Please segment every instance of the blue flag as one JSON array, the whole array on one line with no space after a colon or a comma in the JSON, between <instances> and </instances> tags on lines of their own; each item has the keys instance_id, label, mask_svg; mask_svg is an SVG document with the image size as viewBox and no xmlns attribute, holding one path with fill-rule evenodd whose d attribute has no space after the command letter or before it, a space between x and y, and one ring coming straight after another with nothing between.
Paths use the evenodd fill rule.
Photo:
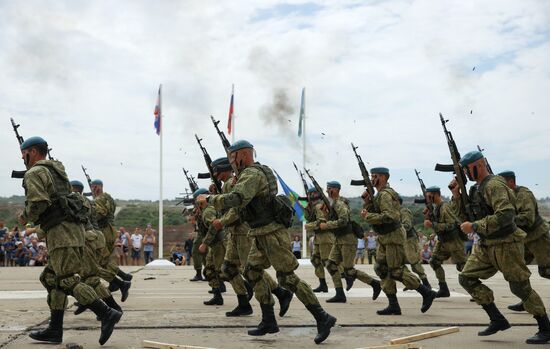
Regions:
<instances>
[{"instance_id":1,"label":"blue flag","mask_svg":"<svg viewBox=\"0 0 550 349\"><path fill-rule=\"evenodd\" d=\"M278 174L279 173L275 172L276 175L282 188L286 195L292 203L296 213L296 215L300 221L304 221L304 215L302 203L299 200L299 195L288 186Z\"/></svg>"}]
</instances>

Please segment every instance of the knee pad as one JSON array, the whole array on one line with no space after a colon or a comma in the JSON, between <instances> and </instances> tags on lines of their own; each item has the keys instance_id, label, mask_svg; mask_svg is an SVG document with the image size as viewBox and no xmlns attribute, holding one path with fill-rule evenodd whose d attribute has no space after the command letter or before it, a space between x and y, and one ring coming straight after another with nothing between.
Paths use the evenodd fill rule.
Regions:
<instances>
[{"instance_id":1,"label":"knee pad","mask_svg":"<svg viewBox=\"0 0 550 349\"><path fill-rule=\"evenodd\" d=\"M389 270L389 273L392 279L402 282L403 280L403 268L395 268L397 269L393 269Z\"/></svg>"},{"instance_id":2,"label":"knee pad","mask_svg":"<svg viewBox=\"0 0 550 349\"><path fill-rule=\"evenodd\" d=\"M549 278L550 280L550 266L538 266L538 271L540 276L545 278Z\"/></svg>"},{"instance_id":3,"label":"knee pad","mask_svg":"<svg viewBox=\"0 0 550 349\"><path fill-rule=\"evenodd\" d=\"M376 262L374 268L376 275L383 279L387 278L389 271L388 265L384 263L380 263Z\"/></svg>"},{"instance_id":4,"label":"knee pad","mask_svg":"<svg viewBox=\"0 0 550 349\"><path fill-rule=\"evenodd\" d=\"M465 263L457 263L456 266L457 271L462 271L465 265Z\"/></svg>"},{"instance_id":5,"label":"knee pad","mask_svg":"<svg viewBox=\"0 0 550 349\"><path fill-rule=\"evenodd\" d=\"M345 268L344 271L345 276L351 278L356 278L357 270L354 268Z\"/></svg>"},{"instance_id":6,"label":"knee pad","mask_svg":"<svg viewBox=\"0 0 550 349\"><path fill-rule=\"evenodd\" d=\"M320 256L316 254L317 255L313 255L311 259L311 264L316 268L322 265L321 257Z\"/></svg>"},{"instance_id":7,"label":"knee pad","mask_svg":"<svg viewBox=\"0 0 550 349\"><path fill-rule=\"evenodd\" d=\"M521 282L509 282L511 292L518 297L523 301L527 300L529 297L532 291L529 280Z\"/></svg>"},{"instance_id":8,"label":"knee pad","mask_svg":"<svg viewBox=\"0 0 550 349\"><path fill-rule=\"evenodd\" d=\"M480 280L471 278L464 276L461 274L458 275L459 283L464 289L470 293L470 291L480 284L481 284Z\"/></svg>"},{"instance_id":9,"label":"knee pad","mask_svg":"<svg viewBox=\"0 0 550 349\"><path fill-rule=\"evenodd\" d=\"M339 272L338 267L334 261L330 260L329 259L326 263L326 269L329 271L330 275L333 275Z\"/></svg>"},{"instance_id":10,"label":"knee pad","mask_svg":"<svg viewBox=\"0 0 550 349\"><path fill-rule=\"evenodd\" d=\"M225 281L229 281L231 280L238 275L239 275L239 268L234 264L228 261L224 261L221 267L221 271L222 277Z\"/></svg>"},{"instance_id":11,"label":"knee pad","mask_svg":"<svg viewBox=\"0 0 550 349\"><path fill-rule=\"evenodd\" d=\"M81 279L79 275L78 274L74 274L72 275L66 276L59 278L58 284L61 289L67 294L72 294L73 288L79 284Z\"/></svg>"},{"instance_id":12,"label":"knee pad","mask_svg":"<svg viewBox=\"0 0 550 349\"><path fill-rule=\"evenodd\" d=\"M247 264L245 267L243 274L244 274L244 278L254 287L254 286L257 282L261 280L263 273L263 269L257 268Z\"/></svg>"},{"instance_id":13,"label":"knee pad","mask_svg":"<svg viewBox=\"0 0 550 349\"><path fill-rule=\"evenodd\" d=\"M439 259L435 258L432 257L429 262L429 263L433 270L435 270L442 266L442 262Z\"/></svg>"},{"instance_id":14,"label":"knee pad","mask_svg":"<svg viewBox=\"0 0 550 349\"><path fill-rule=\"evenodd\" d=\"M53 289L57 286L56 279L54 272L50 269L49 268L45 268L40 275L39 279L41 283L48 292Z\"/></svg>"},{"instance_id":15,"label":"knee pad","mask_svg":"<svg viewBox=\"0 0 550 349\"><path fill-rule=\"evenodd\" d=\"M300 280L297 276L293 271L289 272L281 272L277 271L276 274L277 279L279 283L282 287L287 289L295 293L297 289L297 286Z\"/></svg>"},{"instance_id":16,"label":"knee pad","mask_svg":"<svg viewBox=\"0 0 550 349\"><path fill-rule=\"evenodd\" d=\"M210 281L217 277L217 274L214 266L212 265L211 267L210 265L204 268L204 275L207 281Z\"/></svg>"}]
</instances>

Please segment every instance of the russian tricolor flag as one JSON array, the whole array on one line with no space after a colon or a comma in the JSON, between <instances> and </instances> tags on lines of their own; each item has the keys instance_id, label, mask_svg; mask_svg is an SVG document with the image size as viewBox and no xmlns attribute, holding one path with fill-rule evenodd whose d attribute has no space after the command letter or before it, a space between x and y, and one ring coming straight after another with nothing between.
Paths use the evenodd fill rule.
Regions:
<instances>
[{"instance_id":1,"label":"russian tricolor flag","mask_svg":"<svg viewBox=\"0 0 550 349\"><path fill-rule=\"evenodd\" d=\"M161 129L161 84L159 87L158 93L157 102L155 106L154 113L155 118L154 125L156 132L157 135L160 135Z\"/></svg>"}]
</instances>

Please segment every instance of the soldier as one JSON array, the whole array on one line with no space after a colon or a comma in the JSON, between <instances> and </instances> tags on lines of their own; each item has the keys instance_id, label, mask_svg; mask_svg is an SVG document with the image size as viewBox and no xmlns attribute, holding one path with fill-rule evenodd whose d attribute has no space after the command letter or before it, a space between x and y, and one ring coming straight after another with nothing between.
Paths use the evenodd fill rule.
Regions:
<instances>
[{"instance_id":1,"label":"soldier","mask_svg":"<svg viewBox=\"0 0 550 349\"><path fill-rule=\"evenodd\" d=\"M271 266L276 270L279 283L284 287L295 293L299 299L306 307L314 317L317 323L318 334L315 338L315 343L319 344L328 337L336 319L323 310L309 285L300 279L294 272L300 264L290 250L290 238L286 227L292 217L290 207L284 206L277 196L277 180L271 169L254 161L252 144L246 141L236 141L229 149L231 153L230 160L239 171L238 180L230 193L218 195L203 195L198 198L198 202L208 202L218 210L239 207L242 211L241 218L248 223L250 229L249 234L252 238L252 244L245 269L245 276L254 289L255 295L260 304L262 312L262 319L257 328L248 331L249 335L256 336L279 332L273 309L274 302L269 285L264 279L265 270Z\"/></svg>"},{"instance_id":2,"label":"soldier","mask_svg":"<svg viewBox=\"0 0 550 349\"><path fill-rule=\"evenodd\" d=\"M74 180L70 182L73 193L77 193L79 198L86 209L85 238L84 252L82 256L83 266L82 281L94 289L100 298L110 307L122 313L122 309L116 302L107 288L101 283L99 275L101 267L99 264L103 252L105 248L105 241L102 233L93 226L92 219L92 210L90 201L82 195L84 187L83 183L77 180ZM78 315L89 308L76 302L77 308L73 314Z\"/></svg>"},{"instance_id":3,"label":"soldier","mask_svg":"<svg viewBox=\"0 0 550 349\"><path fill-rule=\"evenodd\" d=\"M539 214L537 201L532 192L526 187L516 185L516 177L514 171L506 171L499 173L505 180L509 188L513 190L516 196L516 212L515 222L519 228L526 232L527 236L524 241L525 249L536 259L539 275L545 278L550 278L550 237L548 233L550 227ZM511 310L518 311L524 311L525 309L522 302L507 307ZM526 259L526 264L530 263Z\"/></svg>"},{"instance_id":4,"label":"soldier","mask_svg":"<svg viewBox=\"0 0 550 349\"><path fill-rule=\"evenodd\" d=\"M401 223L400 205L397 193L389 186L388 181L390 176L389 169L381 167L371 169L372 182L377 191L376 196L372 199L366 190L362 196L365 203L361 214L378 235L378 242L375 271L382 280L382 288L390 303L387 308L377 311L378 315L401 315L401 310L397 298L396 281L400 281L409 289L414 289L422 295L423 299L421 309L422 314L431 307L433 301L436 297L436 293L421 283L419 279L411 273L405 265L406 259L404 248L406 240L406 233Z\"/></svg>"},{"instance_id":5,"label":"soldier","mask_svg":"<svg viewBox=\"0 0 550 349\"><path fill-rule=\"evenodd\" d=\"M460 222L454 209L452 203L447 203L442 200L441 195L440 188L436 186L432 186L426 189L426 194L431 202L435 205L433 215L433 217L429 217L427 208L424 209L425 220L423 225L427 228L432 228L437 235L438 239L433 250L432 256L429 263L436 275L439 285L439 289L437 293L438 298L450 297L450 292L445 279L445 273L442 265L447 259L451 258L458 271L462 271L467 258L464 246L464 241L460 235L462 235L459 228Z\"/></svg>"},{"instance_id":6,"label":"soldier","mask_svg":"<svg viewBox=\"0 0 550 349\"><path fill-rule=\"evenodd\" d=\"M418 275L423 285L430 289L432 288L428 280L421 262L420 255L420 251L419 238L413 224L413 216L410 210L402 205L403 201L401 196L399 196L399 202L401 206L400 212L401 216L401 222L406 232L405 252L407 261L411 266L412 271Z\"/></svg>"},{"instance_id":7,"label":"soldier","mask_svg":"<svg viewBox=\"0 0 550 349\"><path fill-rule=\"evenodd\" d=\"M492 290L482 283L479 279L488 279L499 271L503 274L504 279L508 281L512 293L520 298L524 304L525 310L534 315L539 327L539 332L525 341L529 344L540 344L547 343L550 339L550 323L543 303L540 297L530 286L529 278L531 273L527 267L523 258L523 241L527 234L517 227L515 223L516 211L516 200L512 190L507 185L502 177L491 175L487 168L487 162L481 151L473 151L464 155L460 160L460 164L469 179L476 182L476 192L469 196L475 206L478 210L476 220L472 222L467 219L459 226L464 233L476 232L480 236L479 249L469 257L462 271L459 275L459 281L463 288L467 290L477 303L481 305L490 318L490 324L486 329L478 333L479 336L487 336L511 327L507 320L496 307ZM461 213L465 216L465 208L459 200L460 188L455 178L449 185L453 193L453 199Z\"/></svg>"},{"instance_id":8,"label":"soldier","mask_svg":"<svg viewBox=\"0 0 550 349\"><path fill-rule=\"evenodd\" d=\"M40 225L40 229L44 232L48 244L49 260L40 277L40 281L48 291L48 304L52 313L48 327L44 330L31 332L29 336L34 340L56 343L62 343L64 310L67 302L67 295L72 295L81 304L88 306L101 320L101 333L99 341L102 346L112 334L115 325L120 319L122 314L116 310L111 308L100 299L93 288L80 281L83 267L82 262L82 250L84 246L84 228L82 224L84 217L84 208L78 198L71 194L71 188L63 165L57 160L46 160L48 149L46 141L40 137L30 137L20 145L23 160L27 168L23 181L26 197L25 210L19 217L20 224L25 224L29 221Z\"/></svg>"},{"instance_id":9,"label":"soldier","mask_svg":"<svg viewBox=\"0 0 550 349\"><path fill-rule=\"evenodd\" d=\"M109 291L113 292L119 290L121 291L121 301L123 302L127 299L133 276L122 271L118 266L113 259L114 244L116 239L116 232L113 226L114 216L116 208L116 204L112 197L107 193L103 191L103 183L100 179L96 179L91 182L91 188L94 199L92 206L92 216L95 223L103 235L105 240L105 247L100 264L100 277L109 282Z\"/></svg>"},{"instance_id":10,"label":"soldier","mask_svg":"<svg viewBox=\"0 0 550 349\"><path fill-rule=\"evenodd\" d=\"M357 238L352 230L350 212L348 204L340 195L341 184L336 181L329 181L327 184L327 193L332 201L332 208L322 208L329 213L326 222L321 222L318 228L322 231L330 231L334 234L335 239L330 252L328 261L326 265L327 269L331 275L335 286L336 295L326 301L330 303L345 303L347 300L343 290L340 274L337 266L341 263L344 269L344 274L347 286L345 290L350 290L356 278L368 284L373 288L373 294L372 299L376 301L381 291L380 282L367 274L354 268L354 260L357 243Z\"/></svg>"},{"instance_id":11,"label":"soldier","mask_svg":"<svg viewBox=\"0 0 550 349\"><path fill-rule=\"evenodd\" d=\"M189 223L193 224L194 228L193 237L193 242L192 249L191 253L193 261L193 265L196 273L194 277L189 280L193 282L200 281L206 281L202 275L202 269L204 265L206 254L200 252L198 248L204 237L197 227L198 215L196 208L194 208L193 211L189 217Z\"/></svg>"}]
</instances>

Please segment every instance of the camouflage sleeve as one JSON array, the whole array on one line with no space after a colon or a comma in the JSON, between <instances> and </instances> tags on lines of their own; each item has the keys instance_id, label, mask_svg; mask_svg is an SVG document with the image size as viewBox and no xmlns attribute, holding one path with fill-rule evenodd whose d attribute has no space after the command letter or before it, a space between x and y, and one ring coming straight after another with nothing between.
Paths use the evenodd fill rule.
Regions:
<instances>
[{"instance_id":1,"label":"camouflage sleeve","mask_svg":"<svg viewBox=\"0 0 550 349\"><path fill-rule=\"evenodd\" d=\"M401 214L401 222L406 231L408 231L412 229L413 227L413 219L412 212L409 210L405 208L402 208L400 212Z\"/></svg>"},{"instance_id":2,"label":"camouflage sleeve","mask_svg":"<svg viewBox=\"0 0 550 349\"><path fill-rule=\"evenodd\" d=\"M48 192L48 188L53 186L52 180L47 170L41 166L37 166L28 171L24 178L24 186L26 189L26 200L25 209L23 215L26 220L34 223L39 217L48 207L51 203L50 196Z\"/></svg>"},{"instance_id":3,"label":"camouflage sleeve","mask_svg":"<svg viewBox=\"0 0 550 349\"><path fill-rule=\"evenodd\" d=\"M337 200L335 203L334 208L337 218L336 220L330 220L326 221L327 227L329 229L334 229L344 227L348 224L349 220L349 215L350 215L348 206L341 200Z\"/></svg>"},{"instance_id":4,"label":"camouflage sleeve","mask_svg":"<svg viewBox=\"0 0 550 349\"><path fill-rule=\"evenodd\" d=\"M209 198L209 204L213 205L215 209L219 211L234 207L245 207L256 195L261 189L263 176L251 169L246 169L240 174L237 182L230 193L218 195L211 195Z\"/></svg>"},{"instance_id":5,"label":"camouflage sleeve","mask_svg":"<svg viewBox=\"0 0 550 349\"><path fill-rule=\"evenodd\" d=\"M460 222L470 221L466 213L466 210L460 198L456 197L457 198L453 197L452 198L450 203L454 213L456 215Z\"/></svg>"},{"instance_id":6,"label":"camouflage sleeve","mask_svg":"<svg viewBox=\"0 0 550 349\"><path fill-rule=\"evenodd\" d=\"M536 215L536 200L532 192L526 189L521 189L516 195L516 204L517 214L515 218L516 224L521 227L531 227L535 223Z\"/></svg>"},{"instance_id":7,"label":"camouflage sleeve","mask_svg":"<svg viewBox=\"0 0 550 349\"><path fill-rule=\"evenodd\" d=\"M440 218L439 222L433 222L433 230L438 234L451 230L456 227L458 222L459 222L458 218L455 213L452 205L448 203L444 203L441 209Z\"/></svg>"},{"instance_id":8,"label":"camouflage sleeve","mask_svg":"<svg viewBox=\"0 0 550 349\"><path fill-rule=\"evenodd\" d=\"M319 203L314 206L312 210L313 212L310 217L313 219L307 223L306 223L305 227L307 232L313 231L319 229L319 227L320 223L325 222L327 221L326 216L327 216L326 212L321 209L325 205L321 203Z\"/></svg>"},{"instance_id":9,"label":"camouflage sleeve","mask_svg":"<svg viewBox=\"0 0 550 349\"><path fill-rule=\"evenodd\" d=\"M224 227L229 225L239 220L240 216L237 208L230 208L220 219L220 221Z\"/></svg>"},{"instance_id":10,"label":"camouflage sleeve","mask_svg":"<svg viewBox=\"0 0 550 349\"><path fill-rule=\"evenodd\" d=\"M109 202L106 196L104 195L100 195L94 200L93 205L94 210L97 216L101 218L106 217L108 216L110 208Z\"/></svg>"},{"instance_id":11,"label":"camouflage sleeve","mask_svg":"<svg viewBox=\"0 0 550 349\"><path fill-rule=\"evenodd\" d=\"M207 245L211 245L217 234L217 232L212 225L212 222L217 218L216 215L216 210L211 206L207 206L204 210L202 214L202 218L203 222L208 229L208 231L206 235L203 240L203 242Z\"/></svg>"},{"instance_id":12,"label":"camouflage sleeve","mask_svg":"<svg viewBox=\"0 0 550 349\"><path fill-rule=\"evenodd\" d=\"M399 222L401 218L399 210L395 209L392 203L393 199L391 194L382 190L378 199L380 204L380 213L376 213L369 211L364 219L370 224L376 224L391 223L396 221Z\"/></svg>"},{"instance_id":13,"label":"camouflage sleeve","mask_svg":"<svg viewBox=\"0 0 550 349\"><path fill-rule=\"evenodd\" d=\"M305 218L307 222L312 222L316 220L315 213L315 209L314 204L313 204L310 202L309 201L307 205L304 209L304 218Z\"/></svg>"},{"instance_id":14,"label":"camouflage sleeve","mask_svg":"<svg viewBox=\"0 0 550 349\"><path fill-rule=\"evenodd\" d=\"M497 232L503 228L511 225L514 223L515 213L515 208L509 195L509 190L505 183L494 180L488 183L484 194L488 203L493 209L494 213L472 223L477 224L476 232L481 235L490 238L492 234Z\"/></svg>"}]
</instances>

